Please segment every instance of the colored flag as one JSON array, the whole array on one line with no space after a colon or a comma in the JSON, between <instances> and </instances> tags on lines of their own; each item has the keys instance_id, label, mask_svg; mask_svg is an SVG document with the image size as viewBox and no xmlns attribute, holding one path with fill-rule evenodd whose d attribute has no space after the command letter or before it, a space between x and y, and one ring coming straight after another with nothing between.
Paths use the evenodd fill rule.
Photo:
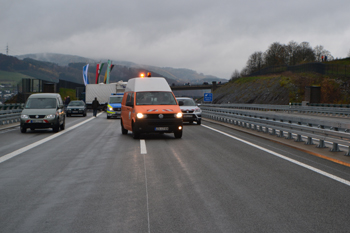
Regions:
<instances>
[{"instance_id":1,"label":"colored flag","mask_svg":"<svg viewBox=\"0 0 350 233\"><path fill-rule=\"evenodd\" d=\"M88 75L88 68L89 64L88 64L84 66L83 69L83 75L84 85L87 86L85 85L89 84Z\"/></svg>"},{"instance_id":2,"label":"colored flag","mask_svg":"<svg viewBox=\"0 0 350 233\"><path fill-rule=\"evenodd\" d=\"M109 84L109 79L111 68L111 62L112 61L108 60L107 69L105 73L104 82L105 84Z\"/></svg>"},{"instance_id":3,"label":"colored flag","mask_svg":"<svg viewBox=\"0 0 350 233\"><path fill-rule=\"evenodd\" d=\"M98 84L98 81L100 80L98 80L101 73L101 71L103 67L104 63L99 63L98 65L97 63L96 72L96 79L95 83Z\"/></svg>"}]
</instances>

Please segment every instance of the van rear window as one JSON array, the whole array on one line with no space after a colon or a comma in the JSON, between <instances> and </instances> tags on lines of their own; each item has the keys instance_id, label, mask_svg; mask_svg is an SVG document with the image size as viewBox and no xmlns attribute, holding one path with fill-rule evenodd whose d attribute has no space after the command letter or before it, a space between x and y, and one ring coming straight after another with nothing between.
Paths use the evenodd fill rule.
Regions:
<instances>
[{"instance_id":1,"label":"van rear window","mask_svg":"<svg viewBox=\"0 0 350 233\"><path fill-rule=\"evenodd\" d=\"M177 105L176 101L172 93L173 92L137 92L136 95L136 105Z\"/></svg>"}]
</instances>

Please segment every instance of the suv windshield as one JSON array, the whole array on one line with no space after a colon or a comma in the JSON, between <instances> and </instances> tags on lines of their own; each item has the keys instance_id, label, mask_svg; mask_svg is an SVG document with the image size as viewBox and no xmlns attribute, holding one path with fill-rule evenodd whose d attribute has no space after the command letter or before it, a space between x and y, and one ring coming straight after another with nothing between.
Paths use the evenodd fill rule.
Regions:
<instances>
[{"instance_id":1,"label":"suv windshield","mask_svg":"<svg viewBox=\"0 0 350 233\"><path fill-rule=\"evenodd\" d=\"M113 103L111 104L116 103L121 103L122 102L123 96L111 96L109 102L109 103Z\"/></svg>"},{"instance_id":2,"label":"suv windshield","mask_svg":"<svg viewBox=\"0 0 350 233\"><path fill-rule=\"evenodd\" d=\"M173 92L137 92L136 95L136 105L177 105L176 101L172 93Z\"/></svg>"},{"instance_id":3,"label":"suv windshield","mask_svg":"<svg viewBox=\"0 0 350 233\"><path fill-rule=\"evenodd\" d=\"M29 98L26 104L25 108L28 109L45 109L56 108L57 104L56 98Z\"/></svg>"},{"instance_id":4,"label":"suv windshield","mask_svg":"<svg viewBox=\"0 0 350 233\"><path fill-rule=\"evenodd\" d=\"M196 104L193 99L178 99L178 101L182 101L184 103L183 106L196 106Z\"/></svg>"},{"instance_id":5,"label":"suv windshield","mask_svg":"<svg viewBox=\"0 0 350 233\"><path fill-rule=\"evenodd\" d=\"M84 106L84 102L80 101L71 101L68 106Z\"/></svg>"}]
</instances>

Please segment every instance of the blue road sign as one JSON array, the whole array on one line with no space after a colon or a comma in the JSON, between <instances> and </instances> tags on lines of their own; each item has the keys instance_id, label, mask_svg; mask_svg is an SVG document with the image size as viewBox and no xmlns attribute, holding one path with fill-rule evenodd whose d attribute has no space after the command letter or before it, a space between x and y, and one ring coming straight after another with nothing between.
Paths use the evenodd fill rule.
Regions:
<instances>
[{"instance_id":1,"label":"blue road sign","mask_svg":"<svg viewBox=\"0 0 350 233\"><path fill-rule=\"evenodd\" d=\"M213 100L213 94L211 93L204 93L204 102L212 102Z\"/></svg>"}]
</instances>

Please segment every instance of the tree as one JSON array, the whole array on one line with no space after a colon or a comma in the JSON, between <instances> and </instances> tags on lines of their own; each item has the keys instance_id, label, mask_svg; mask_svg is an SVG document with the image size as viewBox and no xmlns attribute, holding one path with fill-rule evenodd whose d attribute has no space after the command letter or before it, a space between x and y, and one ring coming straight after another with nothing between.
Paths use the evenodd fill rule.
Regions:
<instances>
[{"instance_id":1,"label":"tree","mask_svg":"<svg viewBox=\"0 0 350 233\"><path fill-rule=\"evenodd\" d=\"M237 79L241 77L240 74L240 73L236 68L235 70L231 76L231 77L230 81L234 81L232 80Z\"/></svg>"},{"instance_id":2,"label":"tree","mask_svg":"<svg viewBox=\"0 0 350 233\"><path fill-rule=\"evenodd\" d=\"M285 63L285 46L281 44L278 42L273 42L275 43L271 44L267 51L264 54L264 58L266 66L273 66L284 65Z\"/></svg>"},{"instance_id":3,"label":"tree","mask_svg":"<svg viewBox=\"0 0 350 233\"><path fill-rule=\"evenodd\" d=\"M324 47L322 45L318 45L314 47L314 50L316 61L321 62L322 60L322 58L321 58L323 54L324 50Z\"/></svg>"},{"instance_id":4,"label":"tree","mask_svg":"<svg viewBox=\"0 0 350 233\"><path fill-rule=\"evenodd\" d=\"M297 54L300 49L300 47L297 42L291 41L285 46L286 58L286 62L290 65L296 65L296 62Z\"/></svg>"},{"instance_id":5,"label":"tree","mask_svg":"<svg viewBox=\"0 0 350 233\"><path fill-rule=\"evenodd\" d=\"M307 62L311 62L315 61L315 57L316 59L314 52L309 43L310 42L303 42L298 46L300 46L300 50L297 53L297 63Z\"/></svg>"},{"instance_id":6,"label":"tree","mask_svg":"<svg viewBox=\"0 0 350 233\"><path fill-rule=\"evenodd\" d=\"M256 52L251 55L250 56L247 62L247 63L246 67L249 73L253 73L260 70L264 64L263 55L263 53L261 52Z\"/></svg>"}]
</instances>

